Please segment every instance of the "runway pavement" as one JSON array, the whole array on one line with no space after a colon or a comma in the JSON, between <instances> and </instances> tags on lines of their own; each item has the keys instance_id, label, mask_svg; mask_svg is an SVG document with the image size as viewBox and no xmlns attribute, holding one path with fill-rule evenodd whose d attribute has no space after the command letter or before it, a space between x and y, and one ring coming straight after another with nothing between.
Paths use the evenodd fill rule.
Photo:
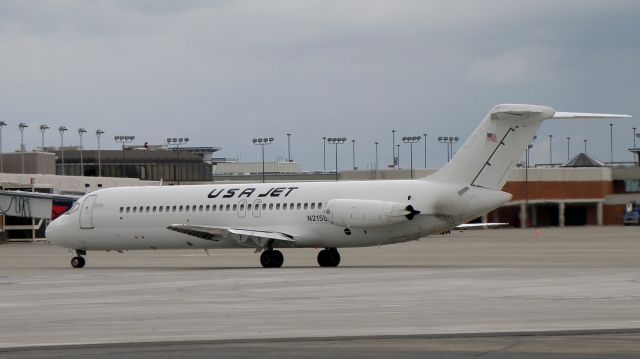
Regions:
<instances>
[{"instance_id":1,"label":"runway pavement","mask_svg":"<svg viewBox=\"0 0 640 359\"><path fill-rule=\"evenodd\" d=\"M262 269L251 250L228 250L211 252L211 258L201 251L151 251L119 253L89 253L85 269L72 269L69 265L70 253L46 244L10 244L0 246L0 348L69 344L142 343L132 347L167 353L181 345L175 341L205 341L193 346L192 358L217 350L247 354L264 352L296 355L286 351L326 346L326 338L335 338L330 348L345 348L331 356L352 351L363 353L384 352L395 345L415 349L414 353L445 352L452 358L465 358L489 348L494 358L518 357L500 348L519 348L521 357L573 357L640 356L637 330L640 326L640 228L631 227L586 227L561 229L464 231L391 246L341 250L343 261L340 268L317 268L314 249L285 249L285 268ZM469 340L470 350L461 350L454 340L459 333L567 331L546 337L549 342L535 350L537 341L513 340L519 336L500 337ZM576 330L596 330L595 340L602 340L601 351L583 352L582 336L568 336ZM39 352L20 349L3 349L0 357L17 358ZM89 347L109 353L121 353L132 345L115 344ZM302 345L276 344L293 342L291 338L311 338ZM389 346L382 346L378 336L388 336ZM427 336L432 334L453 336L447 340ZM558 347L559 351L545 352L542 347ZM596 332L618 329L622 334ZM61 357L73 357L73 352L62 352ZM355 336L362 337L361 342L346 339ZM84 346L68 350L89 350ZM218 340L241 341L234 344Z\"/></svg>"}]
</instances>

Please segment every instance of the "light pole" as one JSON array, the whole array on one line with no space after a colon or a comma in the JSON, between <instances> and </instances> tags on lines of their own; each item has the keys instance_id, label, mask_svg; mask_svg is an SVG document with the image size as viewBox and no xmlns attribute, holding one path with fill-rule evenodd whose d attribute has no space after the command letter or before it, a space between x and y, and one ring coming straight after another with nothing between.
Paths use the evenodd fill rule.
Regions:
<instances>
[{"instance_id":1,"label":"light pole","mask_svg":"<svg viewBox=\"0 0 640 359\"><path fill-rule=\"evenodd\" d=\"M610 123L610 161L612 168L613 166L613 123Z\"/></svg>"},{"instance_id":2,"label":"light pole","mask_svg":"<svg viewBox=\"0 0 640 359\"><path fill-rule=\"evenodd\" d=\"M337 182L338 180L338 146L339 144L343 144L348 140L345 138L329 138L327 139L329 144L334 144L335 146L335 176Z\"/></svg>"},{"instance_id":3,"label":"light pole","mask_svg":"<svg viewBox=\"0 0 640 359\"><path fill-rule=\"evenodd\" d=\"M636 146L636 127L633 127L633 147L635 150Z\"/></svg>"},{"instance_id":4,"label":"light pole","mask_svg":"<svg viewBox=\"0 0 640 359\"><path fill-rule=\"evenodd\" d=\"M287 139L288 157L287 162L292 162L291 157L290 144L291 134L289 133L287 133Z\"/></svg>"},{"instance_id":5,"label":"light pole","mask_svg":"<svg viewBox=\"0 0 640 359\"><path fill-rule=\"evenodd\" d=\"M455 136L456 137L448 136L439 136L438 139L439 142L445 144L447 147L447 163L453 156L453 144L458 142L459 141L459 137Z\"/></svg>"},{"instance_id":6,"label":"light pole","mask_svg":"<svg viewBox=\"0 0 640 359\"><path fill-rule=\"evenodd\" d=\"M323 172L326 172L326 143L327 137L322 137L323 139Z\"/></svg>"},{"instance_id":7,"label":"light pole","mask_svg":"<svg viewBox=\"0 0 640 359\"><path fill-rule=\"evenodd\" d=\"M39 127L39 128L41 132L41 147L44 152L45 143L44 138L46 129L47 130L51 128L46 124L41 124Z\"/></svg>"},{"instance_id":8,"label":"light pole","mask_svg":"<svg viewBox=\"0 0 640 359\"><path fill-rule=\"evenodd\" d=\"M265 183L265 161L264 150L264 146L267 145L271 144L274 140L274 138L254 138L252 141L254 145L259 145L261 146L262 154L262 182Z\"/></svg>"},{"instance_id":9,"label":"light pole","mask_svg":"<svg viewBox=\"0 0 640 359\"><path fill-rule=\"evenodd\" d=\"M3 162L2 145L2 127L6 126L7 124L6 122L2 121L0 121L0 173L4 172L3 169Z\"/></svg>"},{"instance_id":10,"label":"light pole","mask_svg":"<svg viewBox=\"0 0 640 359\"><path fill-rule=\"evenodd\" d=\"M352 139L352 157L353 169L354 171L358 169L357 168L355 162L355 144L356 140L354 139Z\"/></svg>"},{"instance_id":11,"label":"light pole","mask_svg":"<svg viewBox=\"0 0 640 359\"><path fill-rule=\"evenodd\" d=\"M396 157L396 153L395 136L396 130L392 130L392 158L393 168L396 168L396 164L399 167L398 161Z\"/></svg>"},{"instance_id":12,"label":"light pole","mask_svg":"<svg viewBox=\"0 0 640 359\"><path fill-rule=\"evenodd\" d=\"M98 177L102 177L101 174L101 147L100 138L103 133L104 135L104 131L100 129L99 129L95 132L97 137L98 151Z\"/></svg>"},{"instance_id":13,"label":"light pole","mask_svg":"<svg viewBox=\"0 0 640 359\"><path fill-rule=\"evenodd\" d=\"M413 136L411 137L403 137L402 140L405 144L406 143L410 144L410 179L413 179L414 176L413 173L412 150L412 145L419 142L421 138L421 136Z\"/></svg>"},{"instance_id":14,"label":"light pole","mask_svg":"<svg viewBox=\"0 0 640 359\"><path fill-rule=\"evenodd\" d=\"M528 227L529 210L528 197L528 169L530 165L529 159L529 155L530 151L533 147L533 143L529 143L526 148L525 163L525 186L524 190L525 194L525 207L523 219L523 223L520 226L524 228ZM535 141L535 135L534 138Z\"/></svg>"},{"instance_id":15,"label":"light pole","mask_svg":"<svg viewBox=\"0 0 640 359\"><path fill-rule=\"evenodd\" d=\"M570 159L570 139L572 138L568 137L566 138L567 140L567 161L571 160Z\"/></svg>"},{"instance_id":16,"label":"light pole","mask_svg":"<svg viewBox=\"0 0 640 359\"><path fill-rule=\"evenodd\" d=\"M79 127L78 132L80 139L80 168L81 166L80 176L84 176L84 172L83 153L83 134L87 132L84 128L80 128Z\"/></svg>"},{"instance_id":17,"label":"light pole","mask_svg":"<svg viewBox=\"0 0 640 359\"><path fill-rule=\"evenodd\" d=\"M125 157L125 144L128 143L133 142L135 138L135 136L122 135L113 136L116 143L121 143L122 145L122 163L121 167L122 171L122 177L126 177L125 174L125 165L124 161Z\"/></svg>"},{"instance_id":18,"label":"light pole","mask_svg":"<svg viewBox=\"0 0 640 359\"><path fill-rule=\"evenodd\" d=\"M64 126L60 126L58 130L59 130L61 141L60 151L61 153L61 175L65 176L64 157L64 144L63 140L64 132L68 130L68 128Z\"/></svg>"},{"instance_id":19,"label":"light pole","mask_svg":"<svg viewBox=\"0 0 640 359\"><path fill-rule=\"evenodd\" d=\"M184 148L189 141L189 138L167 138L166 140L168 149L173 146L176 153L176 163L174 166L174 179L176 179L179 185L182 177L182 171L183 173L182 167L180 163L180 153ZM183 145L184 142L184 147Z\"/></svg>"},{"instance_id":20,"label":"light pole","mask_svg":"<svg viewBox=\"0 0 640 359\"><path fill-rule=\"evenodd\" d=\"M377 173L379 168L378 165L378 146L379 142L376 141L375 144L375 176L377 180Z\"/></svg>"},{"instance_id":21,"label":"light pole","mask_svg":"<svg viewBox=\"0 0 640 359\"><path fill-rule=\"evenodd\" d=\"M549 134L549 162L551 166L552 167L553 167L552 154L552 141L553 135L551 134Z\"/></svg>"},{"instance_id":22,"label":"light pole","mask_svg":"<svg viewBox=\"0 0 640 359\"><path fill-rule=\"evenodd\" d=\"M427 166L427 133L423 133L424 143L424 167L426 170Z\"/></svg>"},{"instance_id":23,"label":"light pole","mask_svg":"<svg viewBox=\"0 0 640 359\"><path fill-rule=\"evenodd\" d=\"M584 153L587 154L587 139L582 140L584 141Z\"/></svg>"},{"instance_id":24,"label":"light pole","mask_svg":"<svg viewBox=\"0 0 640 359\"><path fill-rule=\"evenodd\" d=\"M24 140L24 129L28 127L28 124L21 122L20 124L19 122L19 127L21 135L21 144L20 148L21 154L21 173L23 174L25 173L24 169L25 165L24 158L25 147Z\"/></svg>"},{"instance_id":25,"label":"light pole","mask_svg":"<svg viewBox=\"0 0 640 359\"><path fill-rule=\"evenodd\" d=\"M400 169L400 144L395 145L397 146L397 169Z\"/></svg>"}]
</instances>

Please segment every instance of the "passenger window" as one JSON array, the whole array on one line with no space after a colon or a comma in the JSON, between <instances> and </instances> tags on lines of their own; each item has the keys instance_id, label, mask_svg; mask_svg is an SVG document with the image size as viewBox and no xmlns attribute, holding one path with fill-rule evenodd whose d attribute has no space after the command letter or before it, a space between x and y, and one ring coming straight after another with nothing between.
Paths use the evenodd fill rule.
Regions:
<instances>
[{"instance_id":1,"label":"passenger window","mask_svg":"<svg viewBox=\"0 0 640 359\"><path fill-rule=\"evenodd\" d=\"M226 211L229 211L230 210L230 206L228 203L226 206Z\"/></svg>"},{"instance_id":2,"label":"passenger window","mask_svg":"<svg viewBox=\"0 0 640 359\"><path fill-rule=\"evenodd\" d=\"M190 208L189 206L185 206L185 212L189 212Z\"/></svg>"},{"instance_id":3,"label":"passenger window","mask_svg":"<svg viewBox=\"0 0 640 359\"><path fill-rule=\"evenodd\" d=\"M318 209L322 209L322 204L320 201L318 204Z\"/></svg>"},{"instance_id":4,"label":"passenger window","mask_svg":"<svg viewBox=\"0 0 640 359\"><path fill-rule=\"evenodd\" d=\"M304 205L304 209L308 209L308 203L305 202Z\"/></svg>"},{"instance_id":5,"label":"passenger window","mask_svg":"<svg viewBox=\"0 0 640 359\"><path fill-rule=\"evenodd\" d=\"M158 208L159 212L163 212L163 206L159 206Z\"/></svg>"},{"instance_id":6,"label":"passenger window","mask_svg":"<svg viewBox=\"0 0 640 359\"><path fill-rule=\"evenodd\" d=\"M273 203L270 203L269 206L269 210L273 210Z\"/></svg>"},{"instance_id":7,"label":"passenger window","mask_svg":"<svg viewBox=\"0 0 640 359\"><path fill-rule=\"evenodd\" d=\"M130 213L130 207L126 207L126 213Z\"/></svg>"},{"instance_id":8,"label":"passenger window","mask_svg":"<svg viewBox=\"0 0 640 359\"><path fill-rule=\"evenodd\" d=\"M183 211L183 207L181 204L179 207L179 212L182 212Z\"/></svg>"},{"instance_id":9,"label":"passenger window","mask_svg":"<svg viewBox=\"0 0 640 359\"><path fill-rule=\"evenodd\" d=\"M233 204L233 211L236 211L237 209L237 204Z\"/></svg>"},{"instance_id":10,"label":"passenger window","mask_svg":"<svg viewBox=\"0 0 640 359\"><path fill-rule=\"evenodd\" d=\"M157 209L157 207L155 206L152 207L152 212L155 213Z\"/></svg>"},{"instance_id":11,"label":"passenger window","mask_svg":"<svg viewBox=\"0 0 640 359\"><path fill-rule=\"evenodd\" d=\"M192 207L192 211L195 212L196 211L196 207L198 206L194 205Z\"/></svg>"},{"instance_id":12,"label":"passenger window","mask_svg":"<svg viewBox=\"0 0 640 359\"><path fill-rule=\"evenodd\" d=\"M287 208L287 203L284 203L282 208L284 209L282 210L286 210Z\"/></svg>"},{"instance_id":13,"label":"passenger window","mask_svg":"<svg viewBox=\"0 0 640 359\"><path fill-rule=\"evenodd\" d=\"M244 211L244 204L241 204L240 207L240 211Z\"/></svg>"},{"instance_id":14,"label":"passenger window","mask_svg":"<svg viewBox=\"0 0 640 359\"><path fill-rule=\"evenodd\" d=\"M312 202L310 205L310 207L312 210L315 209L315 203Z\"/></svg>"},{"instance_id":15,"label":"passenger window","mask_svg":"<svg viewBox=\"0 0 640 359\"><path fill-rule=\"evenodd\" d=\"M177 207L174 205L172 208L172 212L176 212Z\"/></svg>"},{"instance_id":16,"label":"passenger window","mask_svg":"<svg viewBox=\"0 0 640 359\"><path fill-rule=\"evenodd\" d=\"M123 213L124 209L123 207L120 207L119 210L120 213Z\"/></svg>"},{"instance_id":17,"label":"passenger window","mask_svg":"<svg viewBox=\"0 0 640 359\"><path fill-rule=\"evenodd\" d=\"M150 208L148 205L146 208L146 212L149 213L150 212Z\"/></svg>"},{"instance_id":18,"label":"passenger window","mask_svg":"<svg viewBox=\"0 0 640 359\"><path fill-rule=\"evenodd\" d=\"M137 213L137 207L133 207L133 213Z\"/></svg>"},{"instance_id":19,"label":"passenger window","mask_svg":"<svg viewBox=\"0 0 640 359\"><path fill-rule=\"evenodd\" d=\"M248 204L247 206L247 210L250 210L248 211L252 210L252 204Z\"/></svg>"},{"instance_id":20,"label":"passenger window","mask_svg":"<svg viewBox=\"0 0 640 359\"><path fill-rule=\"evenodd\" d=\"M139 213L143 213L143 208L145 207L140 206L139 209Z\"/></svg>"},{"instance_id":21,"label":"passenger window","mask_svg":"<svg viewBox=\"0 0 640 359\"><path fill-rule=\"evenodd\" d=\"M262 206L262 210L266 210L266 205L267 207L266 203L263 203Z\"/></svg>"},{"instance_id":22,"label":"passenger window","mask_svg":"<svg viewBox=\"0 0 640 359\"><path fill-rule=\"evenodd\" d=\"M210 205L206 205L205 210L206 212L210 211Z\"/></svg>"},{"instance_id":23,"label":"passenger window","mask_svg":"<svg viewBox=\"0 0 640 359\"><path fill-rule=\"evenodd\" d=\"M203 205L200 205L199 207L199 211L202 212L204 208Z\"/></svg>"},{"instance_id":24,"label":"passenger window","mask_svg":"<svg viewBox=\"0 0 640 359\"><path fill-rule=\"evenodd\" d=\"M301 208L301 203L297 203L297 209L300 210Z\"/></svg>"},{"instance_id":25,"label":"passenger window","mask_svg":"<svg viewBox=\"0 0 640 359\"><path fill-rule=\"evenodd\" d=\"M212 205L212 211L214 211L215 213L217 206L215 205L216 204Z\"/></svg>"},{"instance_id":26,"label":"passenger window","mask_svg":"<svg viewBox=\"0 0 640 359\"><path fill-rule=\"evenodd\" d=\"M290 203L290 204L289 208L290 206L290 210L294 210L294 203Z\"/></svg>"}]
</instances>

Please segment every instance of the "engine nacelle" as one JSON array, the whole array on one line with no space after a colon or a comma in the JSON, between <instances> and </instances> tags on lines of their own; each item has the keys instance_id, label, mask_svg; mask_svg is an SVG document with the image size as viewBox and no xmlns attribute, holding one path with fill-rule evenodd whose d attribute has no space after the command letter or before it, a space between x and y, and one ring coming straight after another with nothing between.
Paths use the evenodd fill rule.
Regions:
<instances>
[{"instance_id":1,"label":"engine nacelle","mask_svg":"<svg viewBox=\"0 0 640 359\"><path fill-rule=\"evenodd\" d=\"M334 199L329 200L325 208L325 213L330 223L342 227L350 227L359 228L385 226L405 222L413 219L415 215L421 212L414 210L412 206L395 202L372 200L350 199Z\"/></svg>"}]
</instances>

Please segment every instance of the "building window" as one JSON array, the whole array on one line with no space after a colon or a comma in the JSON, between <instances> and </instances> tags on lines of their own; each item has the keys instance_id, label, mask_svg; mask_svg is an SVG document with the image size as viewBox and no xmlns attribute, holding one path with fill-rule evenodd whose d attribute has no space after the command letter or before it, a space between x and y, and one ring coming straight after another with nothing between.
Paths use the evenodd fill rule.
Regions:
<instances>
[{"instance_id":1,"label":"building window","mask_svg":"<svg viewBox=\"0 0 640 359\"><path fill-rule=\"evenodd\" d=\"M638 179L635 179L631 180L626 180L624 181L625 185L625 192L629 193L632 192L640 192L640 180Z\"/></svg>"}]
</instances>

